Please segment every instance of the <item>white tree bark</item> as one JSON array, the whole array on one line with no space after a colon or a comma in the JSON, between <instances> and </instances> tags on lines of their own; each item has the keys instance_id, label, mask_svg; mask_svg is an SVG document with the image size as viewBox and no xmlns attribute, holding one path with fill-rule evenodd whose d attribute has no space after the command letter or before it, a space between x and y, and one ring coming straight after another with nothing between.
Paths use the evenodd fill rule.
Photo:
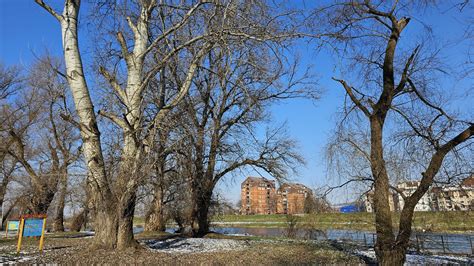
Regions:
<instances>
[{"instance_id":1,"label":"white tree bark","mask_svg":"<svg viewBox=\"0 0 474 266\"><path fill-rule=\"evenodd\" d=\"M78 124L83 142L82 150L89 171L88 182L90 186L92 198L95 206L95 233L96 231L95 244L106 247L114 247L116 240L114 231L116 231L116 220L110 211L115 209L112 194L105 170L100 138L100 134L97 123L93 105L84 74L82 61L79 50L77 29L78 15L80 7L80 0L65 0L65 3L62 15L58 14L41 0L34 0L60 22L67 80L72 94L77 114L79 118Z\"/></svg>"}]
</instances>

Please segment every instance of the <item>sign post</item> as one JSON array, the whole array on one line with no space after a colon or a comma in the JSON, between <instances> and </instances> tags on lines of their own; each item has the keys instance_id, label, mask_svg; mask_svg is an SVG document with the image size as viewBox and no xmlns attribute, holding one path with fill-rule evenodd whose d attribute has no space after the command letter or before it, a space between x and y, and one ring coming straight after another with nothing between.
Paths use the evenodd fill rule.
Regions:
<instances>
[{"instance_id":1,"label":"sign post","mask_svg":"<svg viewBox=\"0 0 474 266\"><path fill-rule=\"evenodd\" d=\"M44 235L46 227L46 218L47 217L43 218L43 222L41 235L39 245L39 249L41 253L43 251L44 241Z\"/></svg>"},{"instance_id":2,"label":"sign post","mask_svg":"<svg viewBox=\"0 0 474 266\"><path fill-rule=\"evenodd\" d=\"M21 218L20 221L19 235L18 239L17 250L17 255L20 252L22 240L23 231L24 223L24 219Z\"/></svg>"},{"instance_id":3,"label":"sign post","mask_svg":"<svg viewBox=\"0 0 474 266\"><path fill-rule=\"evenodd\" d=\"M44 242L44 235L46 227L46 215L37 214L39 215L27 215L21 216L18 242L17 249L17 253L19 253L21 249L22 237L40 237L39 248L40 252L44 251L43 250Z\"/></svg>"}]
</instances>

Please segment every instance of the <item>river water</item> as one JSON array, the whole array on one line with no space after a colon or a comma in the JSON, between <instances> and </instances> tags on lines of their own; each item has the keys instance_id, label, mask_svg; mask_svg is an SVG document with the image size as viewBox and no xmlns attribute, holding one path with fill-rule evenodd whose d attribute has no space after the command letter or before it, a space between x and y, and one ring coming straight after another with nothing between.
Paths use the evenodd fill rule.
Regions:
<instances>
[{"instance_id":1,"label":"river water","mask_svg":"<svg viewBox=\"0 0 474 266\"><path fill-rule=\"evenodd\" d=\"M411 247L416 250L424 252L437 253L474 255L473 244L474 246L474 235L470 234L455 234L433 233L425 233L417 232L412 235L411 240ZM373 247L377 236L372 232L367 231L345 230L324 230L296 229L295 236L299 238L318 240L332 240L351 241L369 247ZM286 236L289 232L284 228L254 228L232 227L214 227L212 230L219 233L233 235L275 236Z\"/></svg>"},{"instance_id":2,"label":"river water","mask_svg":"<svg viewBox=\"0 0 474 266\"><path fill-rule=\"evenodd\" d=\"M474 255L473 245L474 243L474 234L458 234L422 233L418 232L413 234L411 238L411 245L412 249L423 252L433 253ZM339 230L334 229L328 230L296 229L293 234L297 238L317 240L329 240L348 241L362 245L366 247L373 247L377 236L372 232L368 231L346 230ZM258 228L236 227L212 227L211 230L218 233L230 235L265 236L277 237L289 235L287 229L283 228ZM143 232L143 228L134 228L135 233ZM174 233L174 228L168 228L167 232Z\"/></svg>"}]
</instances>

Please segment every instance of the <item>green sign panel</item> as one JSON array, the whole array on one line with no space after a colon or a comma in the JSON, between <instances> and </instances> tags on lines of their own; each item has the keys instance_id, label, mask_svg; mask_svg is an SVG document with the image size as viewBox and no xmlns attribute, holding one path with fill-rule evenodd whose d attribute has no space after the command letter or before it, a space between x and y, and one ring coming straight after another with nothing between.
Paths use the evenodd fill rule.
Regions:
<instances>
[{"instance_id":1,"label":"green sign panel","mask_svg":"<svg viewBox=\"0 0 474 266\"><path fill-rule=\"evenodd\" d=\"M8 225L7 225L9 232L10 230L13 231L17 231L19 228L20 221L8 221Z\"/></svg>"}]
</instances>

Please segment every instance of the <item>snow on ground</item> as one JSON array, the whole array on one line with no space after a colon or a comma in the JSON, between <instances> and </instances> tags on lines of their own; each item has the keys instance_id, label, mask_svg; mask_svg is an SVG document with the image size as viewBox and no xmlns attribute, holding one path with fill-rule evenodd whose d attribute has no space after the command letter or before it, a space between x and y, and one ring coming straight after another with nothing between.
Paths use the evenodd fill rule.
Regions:
<instances>
[{"instance_id":1,"label":"snow on ground","mask_svg":"<svg viewBox=\"0 0 474 266\"><path fill-rule=\"evenodd\" d=\"M245 248L249 245L245 241L241 241L229 239L218 239L196 238L173 238L162 241L154 240L148 240L143 242L147 247L154 251L160 252L179 253L189 253L212 252L221 251L240 250Z\"/></svg>"},{"instance_id":2,"label":"snow on ground","mask_svg":"<svg viewBox=\"0 0 474 266\"><path fill-rule=\"evenodd\" d=\"M246 233L241 234L243 233L238 234L240 233L230 234L231 233L227 234L224 235L228 236L242 236L240 237L245 236L253 236L253 235Z\"/></svg>"},{"instance_id":3,"label":"snow on ground","mask_svg":"<svg viewBox=\"0 0 474 266\"><path fill-rule=\"evenodd\" d=\"M424 264L433 265L447 264L452 265L459 265L474 264L474 260L467 257L458 256L436 255L422 255L406 254L406 260L405 265L426 265ZM355 251L356 255L364 256L374 260L376 259L375 251L372 249L368 250L361 250Z\"/></svg>"},{"instance_id":4,"label":"snow on ground","mask_svg":"<svg viewBox=\"0 0 474 266\"><path fill-rule=\"evenodd\" d=\"M36 257L31 256L27 256L22 254L19 256L8 256L0 255L0 264L4 265L5 264L13 264L22 263L26 263L31 260L35 258Z\"/></svg>"},{"instance_id":5,"label":"snow on ground","mask_svg":"<svg viewBox=\"0 0 474 266\"><path fill-rule=\"evenodd\" d=\"M15 247L11 246L0 246L0 263L1 265L6 264L21 263L25 263L35 258L35 256L31 256L29 252L25 252L21 251L19 256L15 253L11 252L12 248L14 251Z\"/></svg>"}]
</instances>

